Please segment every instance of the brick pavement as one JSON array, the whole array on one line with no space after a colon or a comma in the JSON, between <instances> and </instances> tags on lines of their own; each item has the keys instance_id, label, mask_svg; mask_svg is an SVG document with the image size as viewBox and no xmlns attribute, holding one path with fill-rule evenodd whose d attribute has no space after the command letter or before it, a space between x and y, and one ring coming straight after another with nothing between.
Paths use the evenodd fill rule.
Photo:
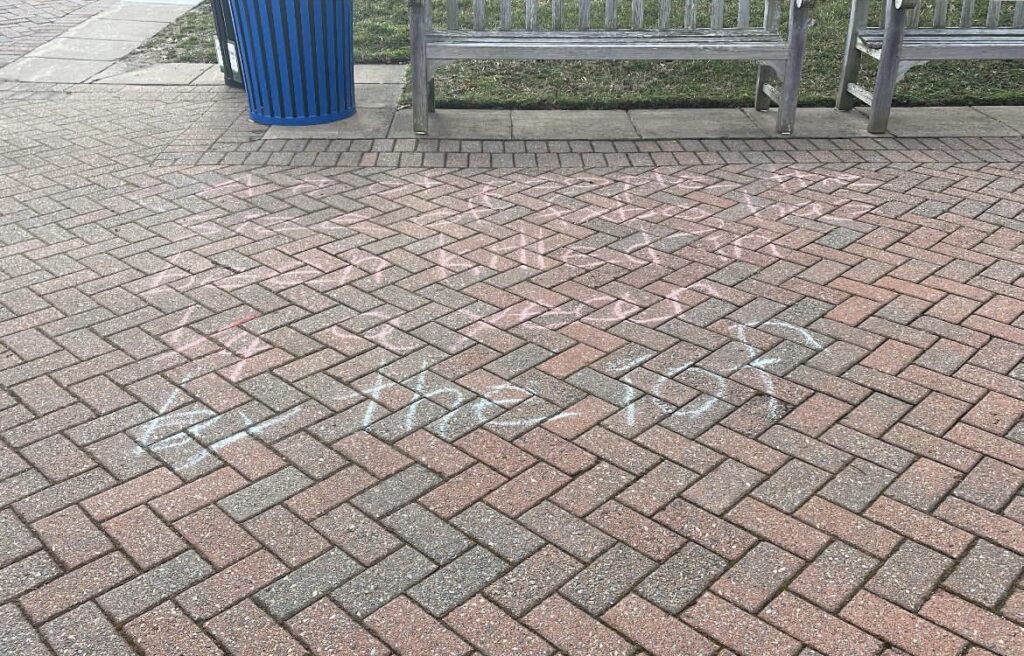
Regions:
<instances>
[{"instance_id":1,"label":"brick pavement","mask_svg":"<svg viewBox=\"0 0 1024 656\"><path fill-rule=\"evenodd\" d=\"M618 142L259 141L260 129L243 121L237 96L218 90L102 90L7 84L0 91L0 654L629 654L1024 655L1024 431L1024 288L1024 143L1021 139Z\"/></svg>"}]
</instances>

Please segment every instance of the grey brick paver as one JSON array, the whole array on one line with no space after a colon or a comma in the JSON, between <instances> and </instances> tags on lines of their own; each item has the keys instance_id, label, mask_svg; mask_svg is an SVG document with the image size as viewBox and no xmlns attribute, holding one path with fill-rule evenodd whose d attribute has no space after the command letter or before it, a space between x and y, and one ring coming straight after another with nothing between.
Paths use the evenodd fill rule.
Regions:
<instances>
[{"instance_id":1,"label":"grey brick paver","mask_svg":"<svg viewBox=\"0 0 1024 656\"><path fill-rule=\"evenodd\" d=\"M921 605L937 584L952 562L949 558L915 542L907 541L882 565L866 587L877 594L904 607L915 609Z\"/></svg>"},{"instance_id":2,"label":"grey brick paver","mask_svg":"<svg viewBox=\"0 0 1024 656\"><path fill-rule=\"evenodd\" d=\"M475 547L438 570L409 590L408 595L423 606L427 611L436 616L444 615L477 593L506 570L507 564L482 547Z\"/></svg>"},{"instance_id":3,"label":"grey brick paver","mask_svg":"<svg viewBox=\"0 0 1024 656\"><path fill-rule=\"evenodd\" d=\"M16 562L0 570L0 601L4 602L13 599L51 579L60 575L61 570L58 564L44 551L39 551Z\"/></svg>"},{"instance_id":4,"label":"grey brick paver","mask_svg":"<svg viewBox=\"0 0 1024 656\"><path fill-rule=\"evenodd\" d=\"M583 391L598 397L607 402L622 407L626 406L640 398L643 394L634 387L620 382L596 370L587 367L567 378L566 380Z\"/></svg>"},{"instance_id":5,"label":"grey brick paver","mask_svg":"<svg viewBox=\"0 0 1024 656\"><path fill-rule=\"evenodd\" d=\"M614 604L656 567L656 563L625 545L619 543L603 554L561 588L560 592L566 597L591 614L600 615Z\"/></svg>"},{"instance_id":6,"label":"grey brick paver","mask_svg":"<svg viewBox=\"0 0 1024 656\"><path fill-rule=\"evenodd\" d=\"M749 551L714 584L713 590L730 601L750 612L757 612L763 604L777 593L804 565L802 560L767 542L761 542Z\"/></svg>"},{"instance_id":7,"label":"grey brick paver","mask_svg":"<svg viewBox=\"0 0 1024 656\"><path fill-rule=\"evenodd\" d=\"M682 497L715 513L723 512L748 493L755 485L761 481L764 477L752 468L734 460L727 460L712 472L686 490Z\"/></svg>"},{"instance_id":8,"label":"grey brick paver","mask_svg":"<svg viewBox=\"0 0 1024 656\"><path fill-rule=\"evenodd\" d=\"M280 620L286 619L312 603L327 592L340 585L362 569L358 563L339 550L334 549L293 571L276 582L262 589L254 598L262 606L274 617Z\"/></svg>"},{"instance_id":9,"label":"grey brick paver","mask_svg":"<svg viewBox=\"0 0 1024 656\"><path fill-rule=\"evenodd\" d=\"M332 542L365 565L371 564L400 547L402 542L389 533L384 527L346 503L314 521L312 525Z\"/></svg>"},{"instance_id":10,"label":"grey brick paver","mask_svg":"<svg viewBox=\"0 0 1024 656\"><path fill-rule=\"evenodd\" d=\"M235 520L244 520L254 516L276 504L299 492L311 484L312 480L295 468L291 467L282 470L272 476L263 479L223 499L218 505Z\"/></svg>"},{"instance_id":11,"label":"grey brick paver","mask_svg":"<svg viewBox=\"0 0 1024 656\"><path fill-rule=\"evenodd\" d=\"M695 543L690 543L651 573L637 588L638 593L670 613L676 614L701 594L727 568L727 561Z\"/></svg>"},{"instance_id":12,"label":"grey brick paver","mask_svg":"<svg viewBox=\"0 0 1024 656\"><path fill-rule=\"evenodd\" d=\"M99 468L94 468L79 475L55 485L43 489L15 503L13 507L24 521L32 522L105 490L115 485L115 479L105 471Z\"/></svg>"},{"instance_id":13,"label":"grey brick paver","mask_svg":"<svg viewBox=\"0 0 1024 656\"><path fill-rule=\"evenodd\" d=\"M830 479L827 473L799 461L790 461L775 473L751 493L754 497L785 512L792 513L823 484Z\"/></svg>"},{"instance_id":14,"label":"grey brick paver","mask_svg":"<svg viewBox=\"0 0 1024 656\"><path fill-rule=\"evenodd\" d=\"M971 601L990 608L996 605L1007 593L1024 570L1024 557L984 541L979 541L968 553L944 582L946 588L961 595Z\"/></svg>"},{"instance_id":15,"label":"grey brick paver","mask_svg":"<svg viewBox=\"0 0 1024 656\"><path fill-rule=\"evenodd\" d=\"M0 566L5 566L41 548L42 544L30 530L11 511L0 513Z\"/></svg>"},{"instance_id":16,"label":"grey brick paver","mask_svg":"<svg viewBox=\"0 0 1024 656\"><path fill-rule=\"evenodd\" d=\"M438 418L428 425L427 429L445 441L452 442L498 416L502 411L501 407L486 399L478 398Z\"/></svg>"},{"instance_id":17,"label":"grey brick paver","mask_svg":"<svg viewBox=\"0 0 1024 656\"><path fill-rule=\"evenodd\" d=\"M404 547L363 572L333 592L332 597L338 604L355 617L362 618L367 616L416 584L436 569L435 564L411 547Z\"/></svg>"},{"instance_id":18,"label":"grey brick paver","mask_svg":"<svg viewBox=\"0 0 1024 656\"><path fill-rule=\"evenodd\" d=\"M70 656L80 654L89 654L93 656L129 656L135 653L110 622L93 603L86 603L51 621L42 627L42 633L59 656Z\"/></svg>"},{"instance_id":19,"label":"grey brick paver","mask_svg":"<svg viewBox=\"0 0 1024 656\"><path fill-rule=\"evenodd\" d=\"M1019 490L1024 483L1024 470L990 458L986 458L976 466L958 486L954 492L957 496L993 511L997 511L1011 499L1015 490Z\"/></svg>"},{"instance_id":20,"label":"grey brick paver","mask_svg":"<svg viewBox=\"0 0 1024 656\"><path fill-rule=\"evenodd\" d=\"M122 623L205 578L214 571L195 551L187 551L174 559L140 574L126 583L98 597L97 602L117 623Z\"/></svg>"},{"instance_id":21,"label":"grey brick paver","mask_svg":"<svg viewBox=\"0 0 1024 656\"><path fill-rule=\"evenodd\" d=\"M512 615L519 617L551 594L584 567L578 561L559 549L549 545L532 555L486 589L486 596Z\"/></svg>"},{"instance_id":22,"label":"grey brick paver","mask_svg":"<svg viewBox=\"0 0 1024 656\"><path fill-rule=\"evenodd\" d=\"M511 562L518 563L542 546L545 542L536 535L513 520L481 503L477 503L454 518L453 524L480 543Z\"/></svg>"},{"instance_id":23,"label":"grey brick paver","mask_svg":"<svg viewBox=\"0 0 1024 656\"><path fill-rule=\"evenodd\" d=\"M33 627L14 604L6 604L0 607L0 649L4 653L28 656L48 656L50 652L44 645L39 635Z\"/></svg>"},{"instance_id":24,"label":"grey brick paver","mask_svg":"<svg viewBox=\"0 0 1024 656\"><path fill-rule=\"evenodd\" d=\"M403 508L386 518L383 523L409 544L428 557L441 564L447 563L469 548L472 544L465 535L421 506L413 504Z\"/></svg>"},{"instance_id":25,"label":"grey brick paver","mask_svg":"<svg viewBox=\"0 0 1024 656\"><path fill-rule=\"evenodd\" d=\"M438 484L442 479L426 468L419 465L413 465L354 498L352 504L372 517L378 518L414 500L425 493Z\"/></svg>"},{"instance_id":26,"label":"grey brick paver","mask_svg":"<svg viewBox=\"0 0 1024 656\"><path fill-rule=\"evenodd\" d=\"M855 460L835 476L821 489L820 496L855 512L863 512L874 500L897 477L893 473L872 463L862 460Z\"/></svg>"}]
</instances>

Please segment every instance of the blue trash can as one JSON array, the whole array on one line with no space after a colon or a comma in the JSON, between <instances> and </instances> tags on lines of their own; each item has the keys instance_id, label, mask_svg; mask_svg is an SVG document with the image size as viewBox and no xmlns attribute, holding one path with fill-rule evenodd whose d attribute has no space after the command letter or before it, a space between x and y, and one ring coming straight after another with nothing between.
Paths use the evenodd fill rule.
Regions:
<instances>
[{"instance_id":1,"label":"blue trash can","mask_svg":"<svg viewBox=\"0 0 1024 656\"><path fill-rule=\"evenodd\" d=\"M355 114L352 0L229 0L233 13L250 113L253 121L270 125L312 125L344 119Z\"/></svg>"}]
</instances>

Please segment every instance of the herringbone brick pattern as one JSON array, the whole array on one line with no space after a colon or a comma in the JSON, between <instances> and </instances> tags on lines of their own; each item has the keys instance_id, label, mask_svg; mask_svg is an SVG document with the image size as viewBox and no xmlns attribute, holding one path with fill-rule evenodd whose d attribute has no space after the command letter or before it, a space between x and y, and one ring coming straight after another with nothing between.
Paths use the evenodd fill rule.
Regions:
<instances>
[{"instance_id":1,"label":"herringbone brick pattern","mask_svg":"<svg viewBox=\"0 0 1024 656\"><path fill-rule=\"evenodd\" d=\"M468 654L1017 655L1024 654L1024 429L1024 287L1024 150L1018 140L649 143L261 142L239 116L238 97L217 92L66 93L10 87L0 113L0 654Z\"/></svg>"}]
</instances>

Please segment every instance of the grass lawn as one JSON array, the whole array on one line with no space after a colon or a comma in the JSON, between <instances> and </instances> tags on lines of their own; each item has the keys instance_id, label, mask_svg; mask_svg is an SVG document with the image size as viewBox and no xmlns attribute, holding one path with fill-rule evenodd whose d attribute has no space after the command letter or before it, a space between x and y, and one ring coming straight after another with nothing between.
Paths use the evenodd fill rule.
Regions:
<instances>
[{"instance_id":1,"label":"grass lawn","mask_svg":"<svg viewBox=\"0 0 1024 656\"><path fill-rule=\"evenodd\" d=\"M486 107L583 109L672 107L751 106L756 66L751 62L462 62L440 70L437 77L439 107ZM1024 62L936 62L912 70L897 88L897 105L1024 104ZM830 106L834 100L848 20L849 0L816 0L803 75L801 103L806 106ZM396 63L408 60L407 0L354 0L356 57L359 63ZM167 28L142 47L144 55L163 61L214 62L212 13L205 2ZM657 14L658 0L646 0L651 21ZM602 2L595 3L594 22L598 24ZM977 9L983 15L988 3L978 2ZM619 2L624 12L629 12L629 2ZM461 0L460 4L468 9L472 2ZM1004 3L1004 8L1012 11L1013 3Z\"/></svg>"}]
</instances>

